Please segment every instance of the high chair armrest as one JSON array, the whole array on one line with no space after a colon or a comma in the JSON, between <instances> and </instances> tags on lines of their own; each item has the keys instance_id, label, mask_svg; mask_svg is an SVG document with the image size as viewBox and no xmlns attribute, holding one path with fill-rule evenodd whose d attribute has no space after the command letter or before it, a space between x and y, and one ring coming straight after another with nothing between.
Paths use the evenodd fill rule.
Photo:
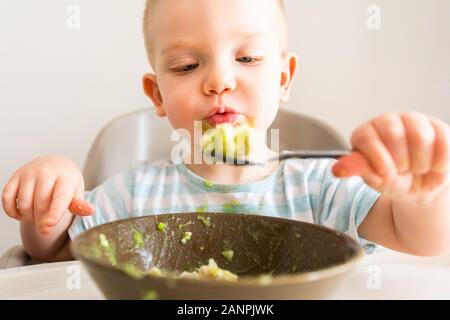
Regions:
<instances>
[{"instance_id":1,"label":"high chair armrest","mask_svg":"<svg viewBox=\"0 0 450 320\"><path fill-rule=\"evenodd\" d=\"M17 245L12 247L5 252L0 258L0 270L2 269L18 267L35 264L40 263L30 258L21 245Z\"/></svg>"}]
</instances>

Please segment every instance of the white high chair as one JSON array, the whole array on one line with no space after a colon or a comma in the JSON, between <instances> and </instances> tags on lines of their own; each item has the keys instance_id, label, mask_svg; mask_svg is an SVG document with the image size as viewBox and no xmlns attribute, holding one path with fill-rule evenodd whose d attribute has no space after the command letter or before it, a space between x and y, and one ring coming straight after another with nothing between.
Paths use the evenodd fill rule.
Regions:
<instances>
[{"instance_id":1,"label":"white high chair","mask_svg":"<svg viewBox=\"0 0 450 320\"><path fill-rule=\"evenodd\" d=\"M146 108L118 117L107 124L97 136L90 149L83 170L86 189L91 190L109 177L124 170L133 162L137 160L145 160L154 161L162 159L170 159L171 149L177 142L171 140L172 127L167 119L156 116L153 108ZM306 150L310 149L319 150L331 149L333 150L348 149L349 145L340 133L326 123L313 117L280 109L271 129L279 129L279 136L280 140L279 151L286 150L301 149ZM22 247L19 245L11 248L0 257L0 269L37 263L28 257Z\"/></svg>"}]
</instances>

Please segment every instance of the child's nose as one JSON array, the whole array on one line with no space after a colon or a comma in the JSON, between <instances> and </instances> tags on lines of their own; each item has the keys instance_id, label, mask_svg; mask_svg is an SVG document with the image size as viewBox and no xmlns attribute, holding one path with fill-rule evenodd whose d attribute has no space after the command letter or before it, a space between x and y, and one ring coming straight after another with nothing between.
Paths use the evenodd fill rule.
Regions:
<instances>
[{"instance_id":1,"label":"child's nose","mask_svg":"<svg viewBox=\"0 0 450 320\"><path fill-rule=\"evenodd\" d=\"M207 95L221 94L227 92L233 92L236 88L236 80L234 75L231 70L231 66L227 67L226 66L222 67L218 66L210 69L204 81L203 88L204 93Z\"/></svg>"}]
</instances>

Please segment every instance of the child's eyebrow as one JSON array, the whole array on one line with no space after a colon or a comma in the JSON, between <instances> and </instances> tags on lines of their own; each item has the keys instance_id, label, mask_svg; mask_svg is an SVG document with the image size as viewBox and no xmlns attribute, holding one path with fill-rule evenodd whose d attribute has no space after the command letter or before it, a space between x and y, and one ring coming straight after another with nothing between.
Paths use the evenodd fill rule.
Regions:
<instances>
[{"instance_id":1,"label":"child's eyebrow","mask_svg":"<svg viewBox=\"0 0 450 320\"><path fill-rule=\"evenodd\" d=\"M235 37L239 37L244 39L257 38L261 38L266 40L270 40L270 37L266 34L261 32L243 31L241 30L243 29L237 29L231 33L231 36ZM194 46L194 43L192 41L184 40L176 40L163 49L161 51L161 55L165 55L171 51L178 49L189 48Z\"/></svg>"},{"instance_id":2,"label":"child's eyebrow","mask_svg":"<svg viewBox=\"0 0 450 320\"><path fill-rule=\"evenodd\" d=\"M270 36L263 32L247 31L242 31L242 29L240 28L235 30L232 32L232 36L240 37L248 39L249 38L262 38L268 40L270 40Z\"/></svg>"},{"instance_id":3,"label":"child's eyebrow","mask_svg":"<svg viewBox=\"0 0 450 320\"><path fill-rule=\"evenodd\" d=\"M182 48L192 47L193 43L190 41L183 40L180 40L176 41L167 46L166 48L162 49L161 54L163 55L169 53L170 51Z\"/></svg>"}]
</instances>

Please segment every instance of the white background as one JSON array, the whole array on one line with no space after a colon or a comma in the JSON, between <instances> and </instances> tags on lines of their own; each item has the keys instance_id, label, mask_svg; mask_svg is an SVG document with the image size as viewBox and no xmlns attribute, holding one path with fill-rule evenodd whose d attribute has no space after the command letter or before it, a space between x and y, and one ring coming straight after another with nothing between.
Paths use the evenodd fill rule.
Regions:
<instances>
[{"instance_id":1,"label":"white background","mask_svg":"<svg viewBox=\"0 0 450 320\"><path fill-rule=\"evenodd\" d=\"M103 125L116 116L151 105L141 90L141 75L149 70L141 34L141 20L144 1L102 0L0 0L0 185L2 186L19 166L37 156L49 154L64 154L82 166L90 144ZM285 0L290 31L290 47L300 56L300 70L294 86L291 101L286 107L319 117L333 125L347 136L361 122L386 111L418 110L450 122L450 0ZM0 253L19 241L18 224L0 212ZM367 8L371 5L379 5L382 15L381 30L370 30L367 26ZM77 5L81 10L80 30L67 29L67 7Z\"/></svg>"}]
</instances>

